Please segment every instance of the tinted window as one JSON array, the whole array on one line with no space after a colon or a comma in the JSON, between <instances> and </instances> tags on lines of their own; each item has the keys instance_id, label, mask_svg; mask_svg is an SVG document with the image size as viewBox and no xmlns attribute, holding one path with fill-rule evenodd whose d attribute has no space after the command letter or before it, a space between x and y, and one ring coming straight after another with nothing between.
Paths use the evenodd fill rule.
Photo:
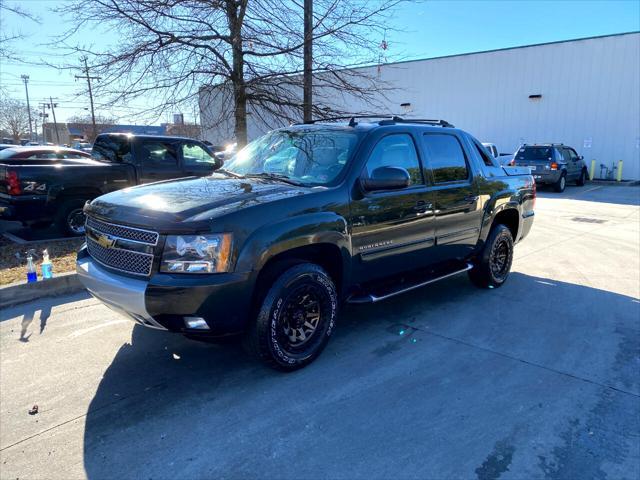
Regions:
<instances>
[{"instance_id":1,"label":"tinted window","mask_svg":"<svg viewBox=\"0 0 640 480\"><path fill-rule=\"evenodd\" d=\"M123 135L106 135L102 136L98 136L94 144L92 152L92 156L98 159L111 162L129 162L131 159L131 150L129 138Z\"/></svg>"},{"instance_id":2,"label":"tinted window","mask_svg":"<svg viewBox=\"0 0 640 480\"><path fill-rule=\"evenodd\" d=\"M516 157L517 160L542 160L547 161L553 159L553 147L523 147L518 150Z\"/></svg>"},{"instance_id":3,"label":"tinted window","mask_svg":"<svg viewBox=\"0 0 640 480\"><path fill-rule=\"evenodd\" d=\"M198 144L191 144L187 143L182 145L182 149L183 161L185 166L200 166L217 163L214 157L207 151Z\"/></svg>"},{"instance_id":4,"label":"tinted window","mask_svg":"<svg viewBox=\"0 0 640 480\"><path fill-rule=\"evenodd\" d=\"M432 170L435 183L444 183L467 180L469 174L464 153L460 144L455 136L446 134L424 134L423 139L427 163Z\"/></svg>"},{"instance_id":5,"label":"tinted window","mask_svg":"<svg viewBox=\"0 0 640 480\"><path fill-rule=\"evenodd\" d=\"M572 161L573 160L578 160L579 157L578 156L572 149L566 149Z\"/></svg>"},{"instance_id":6,"label":"tinted window","mask_svg":"<svg viewBox=\"0 0 640 480\"><path fill-rule=\"evenodd\" d=\"M370 156L366 166L367 175L371 176L372 172L377 168L387 166L404 168L410 174L410 185L419 184L423 183L422 175L420 169L420 165L412 138L406 134L396 134L387 136L378 142Z\"/></svg>"},{"instance_id":7,"label":"tinted window","mask_svg":"<svg viewBox=\"0 0 640 480\"><path fill-rule=\"evenodd\" d=\"M493 162L493 159L488 155L487 151L484 146L480 144L474 139L472 141L478 153L482 159L483 163L487 166L495 166Z\"/></svg>"},{"instance_id":8,"label":"tinted window","mask_svg":"<svg viewBox=\"0 0 640 480\"><path fill-rule=\"evenodd\" d=\"M172 168L177 166L177 157L174 145L168 142L154 141L142 141L139 147L139 154L140 160L144 166L156 168Z\"/></svg>"},{"instance_id":9,"label":"tinted window","mask_svg":"<svg viewBox=\"0 0 640 480\"><path fill-rule=\"evenodd\" d=\"M63 158L62 155L55 152L38 152L36 153L31 155L26 159L52 159Z\"/></svg>"}]
</instances>

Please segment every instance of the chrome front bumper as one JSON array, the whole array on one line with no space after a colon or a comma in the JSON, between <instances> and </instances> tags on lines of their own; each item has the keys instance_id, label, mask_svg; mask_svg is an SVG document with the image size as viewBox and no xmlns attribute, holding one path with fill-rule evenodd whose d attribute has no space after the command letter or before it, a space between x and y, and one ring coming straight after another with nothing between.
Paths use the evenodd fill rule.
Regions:
<instances>
[{"instance_id":1,"label":"chrome front bumper","mask_svg":"<svg viewBox=\"0 0 640 480\"><path fill-rule=\"evenodd\" d=\"M82 283L92 295L113 310L144 326L157 329L166 330L166 328L152 318L146 309L145 301L146 281L113 274L102 267L89 256L77 260L76 265L76 270Z\"/></svg>"}]
</instances>

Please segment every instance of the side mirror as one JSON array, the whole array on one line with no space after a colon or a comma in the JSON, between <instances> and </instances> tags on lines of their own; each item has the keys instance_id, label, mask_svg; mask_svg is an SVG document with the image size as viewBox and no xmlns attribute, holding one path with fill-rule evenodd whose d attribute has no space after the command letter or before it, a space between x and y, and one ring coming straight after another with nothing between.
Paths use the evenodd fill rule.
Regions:
<instances>
[{"instance_id":1,"label":"side mirror","mask_svg":"<svg viewBox=\"0 0 640 480\"><path fill-rule=\"evenodd\" d=\"M410 183L410 174L403 168L397 167L384 166L375 169L369 178L361 178L361 184L364 190L369 191L389 190L400 189L408 187Z\"/></svg>"},{"instance_id":2,"label":"side mirror","mask_svg":"<svg viewBox=\"0 0 640 480\"><path fill-rule=\"evenodd\" d=\"M579 156L580 161L581 160L584 160L584 156L580 155L582 156Z\"/></svg>"},{"instance_id":3,"label":"side mirror","mask_svg":"<svg viewBox=\"0 0 640 480\"><path fill-rule=\"evenodd\" d=\"M216 152L215 154L214 152L214 157L216 160L216 169L222 168L224 164L225 156L224 152Z\"/></svg>"}]
</instances>

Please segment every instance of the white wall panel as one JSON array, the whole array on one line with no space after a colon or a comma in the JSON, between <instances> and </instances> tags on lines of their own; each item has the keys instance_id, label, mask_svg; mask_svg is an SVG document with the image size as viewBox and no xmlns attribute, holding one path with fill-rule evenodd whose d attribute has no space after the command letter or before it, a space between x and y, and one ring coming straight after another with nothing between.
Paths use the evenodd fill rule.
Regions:
<instances>
[{"instance_id":1,"label":"white wall panel","mask_svg":"<svg viewBox=\"0 0 640 480\"><path fill-rule=\"evenodd\" d=\"M609 166L624 159L623 177L640 180L640 32L488 52L389 64L380 68L380 79L394 87L387 102L383 102L387 112L401 113L400 103L411 102L414 117L443 118L475 135L479 140L497 144L501 152L514 152L522 140L528 143L559 142L574 146L590 165L591 158L597 160L596 176L601 162ZM232 138L229 127L207 131L208 139L214 143ZM336 99L338 103L346 102L352 111L371 110L353 99ZM261 132L254 124L249 133L254 137ZM541 100L529 100L530 94L542 94ZM214 105L202 115L216 115ZM585 139L591 139L591 148L584 148ZM377 75L377 67L370 67L370 72Z\"/></svg>"}]
</instances>

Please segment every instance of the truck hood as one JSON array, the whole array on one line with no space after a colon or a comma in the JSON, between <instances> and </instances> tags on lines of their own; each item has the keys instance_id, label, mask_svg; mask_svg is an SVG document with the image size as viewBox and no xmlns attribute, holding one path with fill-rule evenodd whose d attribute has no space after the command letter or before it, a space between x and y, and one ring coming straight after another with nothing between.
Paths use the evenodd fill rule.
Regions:
<instances>
[{"instance_id":1,"label":"truck hood","mask_svg":"<svg viewBox=\"0 0 640 480\"><path fill-rule=\"evenodd\" d=\"M160 229L166 228L172 230L189 223L189 228L194 228L196 224L208 225L210 220L239 209L312 192L314 188L293 186L277 180L257 178L231 178L218 173L211 176L167 181L127 188L98 197L85 207L85 213L110 221Z\"/></svg>"}]
</instances>

